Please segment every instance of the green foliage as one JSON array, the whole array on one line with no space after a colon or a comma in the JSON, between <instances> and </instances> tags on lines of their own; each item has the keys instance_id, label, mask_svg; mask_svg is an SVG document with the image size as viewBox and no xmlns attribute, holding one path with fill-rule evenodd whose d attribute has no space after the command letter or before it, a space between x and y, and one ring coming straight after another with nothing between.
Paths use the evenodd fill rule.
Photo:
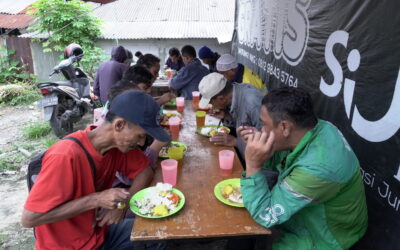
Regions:
<instances>
[{"instance_id":1,"label":"green foliage","mask_svg":"<svg viewBox=\"0 0 400 250\"><path fill-rule=\"evenodd\" d=\"M0 47L0 83L19 83L17 82L31 83L35 82L36 76L30 73L27 69L27 65L20 66L20 63L12 58L16 51L14 50L8 50L4 47Z\"/></svg>"},{"instance_id":2,"label":"green foliage","mask_svg":"<svg viewBox=\"0 0 400 250\"><path fill-rule=\"evenodd\" d=\"M25 84L10 84L6 85L0 86L0 105L19 105L30 104L37 100L39 100L41 96L40 95L38 91L34 86Z\"/></svg>"},{"instance_id":3,"label":"green foliage","mask_svg":"<svg viewBox=\"0 0 400 250\"><path fill-rule=\"evenodd\" d=\"M36 122L28 125L28 126L23 129L24 134L30 139L36 139L40 137L42 137L50 133L51 132L51 128L48 122Z\"/></svg>"},{"instance_id":4,"label":"green foliage","mask_svg":"<svg viewBox=\"0 0 400 250\"><path fill-rule=\"evenodd\" d=\"M92 47L84 50L84 56L80 61L84 71L86 73L92 78L94 79L95 75L95 73L100 63L108 58L105 54L104 50L100 48L96 47Z\"/></svg>"},{"instance_id":5,"label":"green foliage","mask_svg":"<svg viewBox=\"0 0 400 250\"><path fill-rule=\"evenodd\" d=\"M92 7L84 2L79 0L72 0L68 1L62 0L37 0L27 12L36 18L37 22L29 28L32 31L36 31L43 34L47 34L50 36L43 42L44 50L45 52L58 51L63 51L65 47L71 43L77 43L81 45L84 50L90 50L90 48L94 47L96 39L100 34L100 26L101 20L91 14Z\"/></svg>"}]
</instances>

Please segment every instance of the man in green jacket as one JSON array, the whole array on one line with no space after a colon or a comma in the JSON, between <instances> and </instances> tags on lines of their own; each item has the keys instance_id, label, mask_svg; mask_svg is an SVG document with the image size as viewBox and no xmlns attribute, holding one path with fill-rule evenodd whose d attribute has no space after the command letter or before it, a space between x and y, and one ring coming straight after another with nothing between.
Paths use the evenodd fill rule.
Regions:
<instances>
[{"instance_id":1,"label":"man in green jacket","mask_svg":"<svg viewBox=\"0 0 400 250\"><path fill-rule=\"evenodd\" d=\"M364 189L357 158L341 133L335 126L325 120L318 120L314 114L310 96L305 91L294 88L281 88L270 91L263 99L260 115L263 125L262 132L249 128L242 127L237 130L247 142L247 147L245 152L246 170L241 179L241 188L243 196L244 204L254 220L266 227L277 226L284 234L279 241L273 244L273 249L299 249L303 250L314 249L348 249L364 235L367 227L367 212ZM279 172L277 183L270 189L261 169L266 168Z\"/></svg>"}]
</instances>

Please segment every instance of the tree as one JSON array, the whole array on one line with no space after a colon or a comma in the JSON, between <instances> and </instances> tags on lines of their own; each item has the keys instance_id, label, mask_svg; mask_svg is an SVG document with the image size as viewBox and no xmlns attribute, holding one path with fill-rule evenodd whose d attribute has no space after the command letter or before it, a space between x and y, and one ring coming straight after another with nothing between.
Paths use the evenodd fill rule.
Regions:
<instances>
[{"instance_id":1,"label":"tree","mask_svg":"<svg viewBox=\"0 0 400 250\"><path fill-rule=\"evenodd\" d=\"M65 47L72 43L76 43L80 45L91 60L82 60L82 65L85 71L91 75L93 75L95 69L93 65L97 65L105 58L104 51L96 46L95 42L101 33L100 29L102 21L91 13L93 7L80 0L37 0L27 12L34 16L37 21L28 30L44 34L49 36L45 40L37 39L41 41L44 48L43 52L63 51Z\"/></svg>"}]
</instances>

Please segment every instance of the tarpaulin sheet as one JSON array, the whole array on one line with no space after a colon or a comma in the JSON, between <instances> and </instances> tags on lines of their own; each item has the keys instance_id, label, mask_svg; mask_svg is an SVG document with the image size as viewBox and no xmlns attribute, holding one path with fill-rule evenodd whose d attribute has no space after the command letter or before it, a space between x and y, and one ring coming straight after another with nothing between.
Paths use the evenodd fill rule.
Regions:
<instances>
[{"instance_id":1,"label":"tarpaulin sheet","mask_svg":"<svg viewBox=\"0 0 400 250\"><path fill-rule=\"evenodd\" d=\"M284 86L300 87L309 91L313 98L318 116L335 124L345 136L360 160L367 197L369 216L369 227L367 233L358 246L362 249L400 249L400 75L400 0L354 0L322 1L300 0L237 0L234 37L232 50L238 61L251 69L261 77L268 89Z\"/></svg>"}]
</instances>

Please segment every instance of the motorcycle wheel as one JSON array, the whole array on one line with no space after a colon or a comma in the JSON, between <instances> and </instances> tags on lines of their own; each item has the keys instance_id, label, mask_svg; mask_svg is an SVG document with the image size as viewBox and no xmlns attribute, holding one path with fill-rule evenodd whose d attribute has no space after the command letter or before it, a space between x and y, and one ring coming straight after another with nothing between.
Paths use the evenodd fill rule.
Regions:
<instances>
[{"instance_id":1,"label":"motorcycle wheel","mask_svg":"<svg viewBox=\"0 0 400 250\"><path fill-rule=\"evenodd\" d=\"M61 115L65 112L64 108L59 105L55 105L57 106L53 109L53 112L50 120L50 124L55 135L60 138L64 137L64 136L73 132L73 123L71 122L63 122L61 119Z\"/></svg>"}]
</instances>

